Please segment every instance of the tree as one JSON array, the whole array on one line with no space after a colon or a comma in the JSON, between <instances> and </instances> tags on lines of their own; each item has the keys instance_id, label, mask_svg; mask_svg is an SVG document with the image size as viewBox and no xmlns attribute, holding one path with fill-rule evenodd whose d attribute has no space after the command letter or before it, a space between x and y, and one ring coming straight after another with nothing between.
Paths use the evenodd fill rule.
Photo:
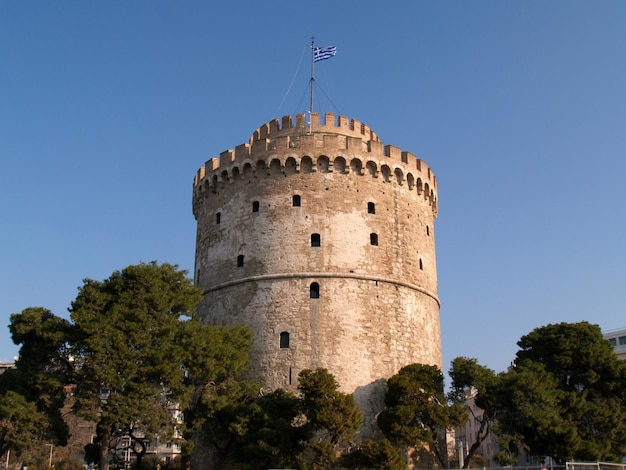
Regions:
<instances>
[{"instance_id":1,"label":"tree","mask_svg":"<svg viewBox=\"0 0 626 470\"><path fill-rule=\"evenodd\" d=\"M341 459L342 467L358 470L378 469L393 470L405 470L407 467L406 459L401 455L397 447L392 444L389 440L385 439L379 440L367 440L361 443L348 454Z\"/></svg>"},{"instance_id":2,"label":"tree","mask_svg":"<svg viewBox=\"0 0 626 470\"><path fill-rule=\"evenodd\" d=\"M25 309L20 313L11 315L9 328L14 343L20 346L20 353L14 368L0 375L0 394L14 392L29 403L28 410L34 405L38 415L45 416L47 421L41 428L45 433L37 433L42 439L46 439L57 445L64 445L67 441L68 429L61 413L66 397L64 386L71 382L72 368L68 350L68 344L71 328L69 321L56 316L43 307L31 307Z\"/></svg>"},{"instance_id":3,"label":"tree","mask_svg":"<svg viewBox=\"0 0 626 470\"><path fill-rule=\"evenodd\" d=\"M111 450L124 442L136 454L139 465L148 441L156 437L181 440L184 453L182 463L188 467L192 434L202 426L203 418L196 409L204 390L238 375L250 364L248 356L253 336L249 328L243 326L231 328L205 325L195 315L195 307L201 297L199 289L175 266L153 262L129 267L116 272L103 282L86 279L70 309L72 322L56 316L45 308L30 308L11 316L10 327L14 343L22 345L16 367L0 375L0 393L5 402L9 390L29 403L26 412L34 406L39 414L32 414L33 420L45 416L48 422L38 428L48 433L42 436L58 445L63 445L68 432L61 411L66 399L66 387L72 387L75 402L74 409L77 415L97 423L96 441L85 450L92 462L107 467ZM4 431L14 429L12 421L4 418ZM6 446L13 434L8 434L2 445ZM180 423L180 411L184 411L185 421Z\"/></svg>"},{"instance_id":4,"label":"tree","mask_svg":"<svg viewBox=\"0 0 626 470\"><path fill-rule=\"evenodd\" d=\"M553 324L537 328L517 342L520 347L513 367L504 377L499 394L503 410L498 417L500 432L508 442L517 442L535 456L549 456L560 462L568 459L618 461L626 452L626 364L618 360L609 342L604 339L599 327L586 322Z\"/></svg>"},{"instance_id":5,"label":"tree","mask_svg":"<svg viewBox=\"0 0 626 470\"><path fill-rule=\"evenodd\" d=\"M257 469L288 467L295 466L297 457L303 448L303 443L306 439L304 427L297 424L300 413L300 400L293 394L280 390L263 394L261 384L249 381L238 381L231 378L218 384L212 384L204 390L202 398L198 403L198 414L204 417L202 436L211 449L210 462L202 462L210 468L230 468Z\"/></svg>"},{"instance_id":6,"label":"tree","mask_svg":"<svg viewBox=\"0 0 626 470\"><path fill-rule=\"evenodd\" d=\"M24 451L40 442L45 438L48 422L46 415L37 409L35 404L26 400L24 396L9 390L0 395L0 457L4 456L8 450L12 450L18 455Z\"/></svg>"},{"instance_id":7,"label":"tree","mask_svg":"<svg viewBox=\"0 0 626 470\"><path fill-rule=\"evenodd\" d=\"M395 443L409 447L419 447L428 446L442 466L447 467L447 453L445 443L442 442L447 429L457 427L465 423L467 419L464 407L457 403L449 404L444 392L443 374L436 366L417 364L413 364L404 367L395 375L388 380L388 388L385 398L386 409L381 412L378 419L379 426L388 439Z\"/></svg>"},{"instance_id":8,"label":"tree","mask_svg":"<svg viewBox=\"0 0 626 470\"><path fill-rule=\"evenodd\" d=\"M151 263L131 266L116 272L103 282L86 279L70 309L71 317L74 322L73 351L78 365L75 395L77 414L97 422L97 438L98 462L101 469L107 468L110 451L117 446L122 435L130 439L130 447L136 454L139 466L147 442L155 438L172 438L175 429L187 425L187 438L198 425L194 413L197 397L209 380L222 380L231 373L237 373L245 366L252 336L246 328L230 329L203 325L193 314L202 293L175 265ZM190 416L185 423L179 423L176 414L188 405Z\"/></svg>"},{"instance_id":9,"label":"tree","mask_svg":"<svg viewBox=\"0 0 626 470\"><path fill-rule=\"evenodd\" d=\"M249 355L254 333L246 326L227 327L204 325L195 317L181 325L179 339L184 355L182 359L184 373L185 394L181 398L184 420L183 434L185 438L182 465L183 470L189 468L190 464L189 458L194 446L193 437L199 430L204 432L203 439L212 440L221 422L213 423L209 426L205 423L223 406L229 393L222 393L229 390L234 397L239 395L231 387L236 384L237 390L244 389L246 394L256 397L261 386L251 382L236 382L235 378L249 366Z\"/></svg>"},{"instance_id":10,"label":"tree","mask_svg":"<svg viewBox=\"0 0 626 470\"><path fill-rule=\"evenodd\" d=\"M305 428L312 437L309 441L309 448L316 456L308 459L324 462L322 468L334 464L335 456L346 448L355 437L362 422L362 414L356 405L353 396L339 391L339 385L334 376L325 369L319 368L315 370L304 370L300 372L298 389L302 395L302 411L306 418Z\"/></svg>"},{"instance_id":11,"label":"tree","mask_svg":"<svg viewBox=\"0 0 626 470\"><path fill-rule=\"evenodd\" d=\"M478 424L478 430L474 436L469 436L468 449L463 459L463 468L469 468L472 459L476 454L482 443L488 436L498 418L499 404L496 393L500 377L492 370L479 364L476 359L457 357L452 362L449 372L452 382L449 397L452 402L463 405L466 409L469 418ZM467 405L473 400L482 412L475 412L473 407Z\"/></svg>"},{"instance_id":12,"label":"tree","mask_svg":"<svg viewBox=\"0 0 626 470\"><path fill-rule=\"evenodd\" d=\"M277 390L270 393L262 393L262 386L253 382L238 381L231 379L206 387L198 404L198 415L204 416L203 435L214 450L212 465L216 468L260 469L286 467L311 468L329 468L337 462L337 457L354 437L361 423L362 417L351 396L339 391L339 386L334 377L324 369L302 371L299 376L299 397L282 390Z\"/></svg>"},{"instance_id":13,"label":"tree","mask_svg":"<svg viewBox=\"0 0 626 470\"><path fill-rule=\"evenodd\" d=\"M242 463L246 463L245 468L257 469L278 468L289 468L296 465L298 455L302 452L303 444L307 437L305 427L296 425L295 422L299 414L299 400L292 394L279 389L251 402L244 416L245 420L239 422L238 431L245 431L239 436L237 460Z\"/></svg>"}]
</instances>

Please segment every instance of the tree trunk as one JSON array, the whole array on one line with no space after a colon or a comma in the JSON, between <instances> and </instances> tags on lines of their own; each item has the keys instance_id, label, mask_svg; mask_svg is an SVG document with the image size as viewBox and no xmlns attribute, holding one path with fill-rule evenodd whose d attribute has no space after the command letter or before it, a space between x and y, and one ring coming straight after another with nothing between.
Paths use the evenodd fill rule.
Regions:
<instances>
[{"instance_id":1,"label":"tree trunk","mask_svg":"<svg viewBox=\"0 0 626 470\"><path fill-rule=\"evenodd\" d=\"M99 470L108 470L109 466L108 458L109 456L109 445L111 437L111 432L108 428L103 431L101 436L100 447Z\"/></svg>"}]
</instances>

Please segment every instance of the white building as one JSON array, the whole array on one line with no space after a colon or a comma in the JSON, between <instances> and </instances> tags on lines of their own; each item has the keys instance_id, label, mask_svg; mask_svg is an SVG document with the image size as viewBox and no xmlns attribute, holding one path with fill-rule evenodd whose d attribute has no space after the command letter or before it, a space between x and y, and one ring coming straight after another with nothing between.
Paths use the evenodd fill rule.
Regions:
<instances>
[{"instance_id":1,"label":"white building","mask_svg":"<svg viewBox=\"0 0 626 470\"><path fill-rule=\"evenodd\" d=\"M620 360L626 360L626 328L617 329L608 331L603 333L604 337L610 342L613 347L616 354Z\"/></svg>"}]
</instances>

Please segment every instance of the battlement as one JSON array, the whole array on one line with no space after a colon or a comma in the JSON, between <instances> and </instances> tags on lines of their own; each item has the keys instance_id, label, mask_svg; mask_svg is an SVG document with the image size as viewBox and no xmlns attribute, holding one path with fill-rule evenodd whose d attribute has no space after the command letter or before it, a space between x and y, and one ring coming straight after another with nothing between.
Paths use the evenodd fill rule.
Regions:
<instances>
[{"instance_id":1,"label":"battlement","mask_svg":"<svg viewBox=\"0 0 626 470\"><path fill-rule=\"evenodd\" d=\"M249 142L223 152L217 157L211 158L198 171L194 179L194 188L200 186L202 182L215 177L222 179L222 175L226 175L235 167L242 167L244 163L251 164L253 171L260 167L258 161L264 161L264 167L268 168L273 160L278 160L283 168L289 158L296 159L296 171L300 171L300 163L303 157L317 158L322 155L334 161L337 156L344 161L345 167L341 166L341 172L347 173L351 171L361 174L360 169L367 166L371 175L375 177L378 172L390 171L397 174L398 170L406 175L410 174L427 184L434 194L436 200L437 182L433 172L424 161L412 154L392 145L384 145L376 133L366 125L355 120L340 116L336 119L334 113L326 113L322 124L318 113L311 113L309 123L303 114L297 114L294 121L290 115L284 116L281 120L275 119L258 128L250 137Z\"/></svg>"},{"instance_id":2,"label":"battlement","mask_svg":"<svg viewBox=\"0 0 626 470\"><path fill-rule=\"evenodd\" d=\"M250 139L250 144L268 138L273 139L286 136L296 136L319 133L334 134L339 134L359 138L366 142L373 141L379 142L379 138L367 125L353 119L349 119L344 116L338 116L336 120L334 113L325 113L323 123L321 122L319 113L310 113L310 122L306 122L305 114L297 114L295 117L295 125L291 115L283 116L281 121L275 119L258 128L253 134Z\"/></svg>"}]
</instances>

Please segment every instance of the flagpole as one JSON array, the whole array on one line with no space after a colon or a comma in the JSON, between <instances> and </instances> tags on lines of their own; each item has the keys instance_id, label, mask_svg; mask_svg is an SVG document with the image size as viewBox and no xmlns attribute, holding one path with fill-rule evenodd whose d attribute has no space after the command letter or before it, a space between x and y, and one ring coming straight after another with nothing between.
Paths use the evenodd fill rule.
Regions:
<instances>
[{"instance_id":1,"label":"flagpole","mask_svg":"<svg viewBox=\"0 0 626 470\"><path fill-rule=\"evenodd\" d=\"M314 37L312 37L311 40L311 67L310 90L310 100L309 115L312 115L313 111L314 85L314 50L315 52L314 43Z\"/></svg>"}]
</instances>

